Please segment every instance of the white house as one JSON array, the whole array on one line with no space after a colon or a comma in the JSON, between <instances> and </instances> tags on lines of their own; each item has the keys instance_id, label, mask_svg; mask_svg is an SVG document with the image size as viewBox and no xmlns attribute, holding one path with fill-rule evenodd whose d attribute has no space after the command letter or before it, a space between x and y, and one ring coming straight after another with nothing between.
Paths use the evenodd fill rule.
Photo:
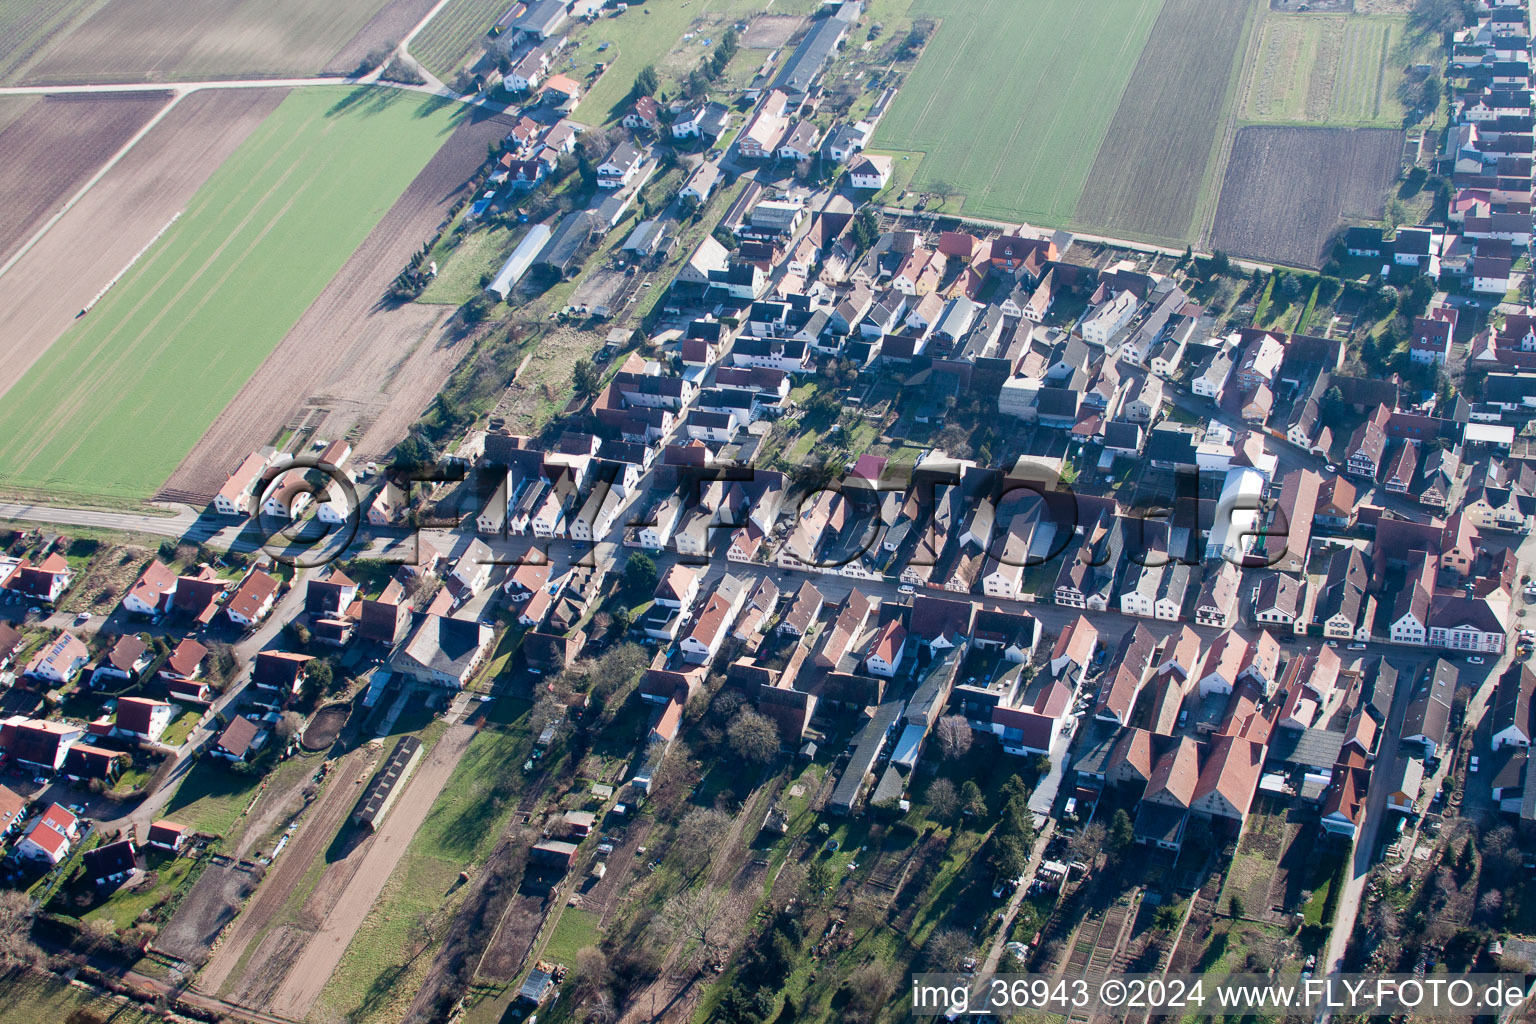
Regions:
<instances>
[{"instance_id":1,"label":"white house","mask_svg":"<svg viewBox=\"0 0 1536 1024\"><path fill-rule=\"evenodd\" d=\"M879 155L862 154L850 164L849 174L852 186L857 189L877 190L884 188L890 179L893 165L890 157Z\"/></svg>"}]
</instances>

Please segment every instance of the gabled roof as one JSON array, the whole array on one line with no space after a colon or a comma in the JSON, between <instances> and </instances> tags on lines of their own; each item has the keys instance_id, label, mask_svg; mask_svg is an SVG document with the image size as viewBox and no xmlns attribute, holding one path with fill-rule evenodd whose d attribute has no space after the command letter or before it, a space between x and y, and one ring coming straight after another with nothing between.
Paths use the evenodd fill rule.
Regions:
<instances>
[{"instance_id":1,"label":"gabled roof","mask_svg":"<svg viewBox=\"0 0 1536 1024\"><path fill-rule=\"evenodd\" d=\"M165 666L177 675L192 676L208 653L208 649L196 640L187 637L181 641L166 660Z\"/></svg>"},{"instance_id":2,"label":"gabled roof","mask_svg":"<svg viewBox=\"0 0 1536 1024\"><path fill-rule=\"evenodd\" d=\"M118 700L116 712L116 727L123 731L144 734L150 731L153 715L161 708L171 708L167 702L137 697L123 697Z\"/></svg>"},{"instance_id":3,"label":"gabled roof","mask_svg":"<svg viewBox=\"0 0 1536 1024\"><path fill-rule=\"evenodd\" d=\"M104 878L117 874L124 874L137 868L137 857L131 840L123 839L88 851L84 854L83 859L87 877L94 879Z\"/></svg>"},{"instance_id":4,"label":"gabled roof","mask_svg":"<svg viewBox=\"0 0 1536 1024\"><path fill-rule=\"evenodd\" d=\"M247 753L260 731L256 724L244 716L236 716L219 736L216 746L235 757L242 757Z\"/></svg>"},{"instance_id":5,"label":"gabled roof","mask_svg":"<svg viewBox=\"0 0 1536 1024\"><path fill-rule=\"evenodd\" d=\"M241 583L227 601L225 607L228 614L240 616L248 620L254 620L265 603L275 594L278 587L278 581L267 573L254 569Z\"/></svg>"},{"instance_id":6,"label":"gabled roof","mask_svg":"<svg viewBox=\"0 0 1536 1024\"><path fill-rule=\"evenodd\" d=\"M1212 793L1220 794L1240 815L1246 816L1262 773L1264 757L1264 746L1240 736L1224 735L1216 738L1204 768L1200 772L1192 799L1197 800Z\"/></svg>"},{"instance_id":7,"label":"gabled roof","mask_svg":"<svg viewBox=\"0 0 1536 1024\"><path fill-rule=\"evenodd\" d=\"M1175 746L1160 757L1154 767L1146 789L1144 799L1158 798L1158 802L1172 802L1187 809L1194 798L1200 775L1198 745L1188 737L1180 737Z\"/></svg>"}]
</instances>

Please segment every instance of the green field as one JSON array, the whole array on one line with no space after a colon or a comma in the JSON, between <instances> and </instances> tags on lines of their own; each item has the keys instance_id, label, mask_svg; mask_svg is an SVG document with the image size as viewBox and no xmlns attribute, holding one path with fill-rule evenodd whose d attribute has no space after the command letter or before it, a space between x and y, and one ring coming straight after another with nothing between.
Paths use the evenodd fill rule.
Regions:
<instances>
[{"instance_id":1,"label":"green field","mask_svg":"<svg viewBox=\"0 0 1536 1024\"><path fill-rule=\"evenodd\" d=\"M729 23L761 13L806 15L815 9L815 0L694 0L690 3L665 0L634 5L615 19L607 9L593 26L571 30L577 48L566 51L571 61L559 70L581 81L599 61L609 65L576 107L575 118L588 123L605 124L621 119L637 73L649 64L663 70L662 89L670 95L677 95L665 72L669 54L680 47L696 60L686 63L690 69L708 56L710 49L703 44L706 36L711 39ZM699 19L715 27L700 30L704 35L684 43L681 37ZM605 41L610 46L600 53L595 48ZM679 79L687 74L680 68Z\"/></svg>"},{"instance_id":2,"label":"green field","mask_svg":"<svg viewBox=\"0 0 1536 1024\"><path fill-rule=\"evenodd\" d=\"M261 781L260 776L235 774L222 760L206 755L190 769L164 811L168 818L189 826L196 831L212 835L228 836L240 816L255 797Z\"/></svg>"},{"instance_id":3,"label":"green field","mask_svg":"<svg viewBox=\"0 0 1536 1024\"><path fill-rule=\"evenodd\" d=\"M481 41L487 38L487 32L511 5L511 0L450 0L410 43L409 52L430 71L445 81L450 81L455 71L479 55Z\"/></svg>"},{"instance_id":4,"label":"green field","mask_svg":"<svg viewBox=\"0 0 1536 1024\"><path fill-rule=\"evenodd\" d=\"M7 394L0 421L0 486L142 499L154 493L453 130L463 109L429 97L394 90L327 88L295 90L200 189L179 221L90 311L65 333Z\"/></svg>"},{"instance_id":5,"label":"green field","mask_svg":"<svg viewBox=\"0 0 1536 1024\"><path fill-rule=\"evenodd\" d=\"M1087 5L1076 0L916 0L911 16L944 19L881 123L873 143L876 149L925 154L912 179L915 190L943 181L964 195L966 216L1071 224L1087 177L1164 0L1101 0Z\"/></svg>"},{"instance_id":6,"label":"green field","mask_svg":"<svg viewBox=\"0 0 1536 1024\"><path fill-rule=\"evenodd\" d=\"M496 273L527 229L494 226L468 233L439 265L439 273L429 284L417 301L458 306L482 292L482 275Z\"/></svg>"},{"instance_id":7,"label":"green field","mask_svg":"<svg viewBox=\"0 0 1536 1024\"><path fill-rule=\"evenodd\" d=\"M1405 112L1397 95L1402 66L1413 55L1405 52L1405 23L1403 18L1347 15L1267 15L1263 21L1256 57L1247 75L1241 109L1241 118L1250 123L1374 127L1399 127Z\"/></svg>"},{"instance_id":8,"label":"green field","mask_svg":"<svg viewBox=\"0 0 1536 1024\"><path fill-rule=\"evenodd\" d=\"M576 908L565 908L543 951L543 959L573 968L576 963L576 954L584 947L597 945L601 937L600 915Z\"/></svg>"}]
</instances>

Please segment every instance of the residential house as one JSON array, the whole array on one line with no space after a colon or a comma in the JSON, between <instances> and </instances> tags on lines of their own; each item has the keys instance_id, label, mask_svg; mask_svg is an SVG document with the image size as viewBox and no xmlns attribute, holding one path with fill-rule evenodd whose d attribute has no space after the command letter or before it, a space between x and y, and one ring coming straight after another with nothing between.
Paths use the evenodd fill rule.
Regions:
<instances>
[{"instance_id":1,"label":"residential house","mask_svg":"<svg viewBox=\"0 0 1536 1024\"><path fill-rule=\"evenodd\" d=\"M25 676L41 680L54 686L61 686L72 680L89 661L89 652L85 644L71 633L61 633L56 638L39 649L28 662L24 671Z\"/></svg>"},{"instance_id":2,"label":"residential house","mask_svg":"<svg viewBox=\"0 0 1536 1024\"><path fill-rule=\"evenodd\" d=\"M157 741L171 722L174 715L174 706L164 701L135 697L122 697L118 699L113 730L114 735L152 742Z\"/></svg>"}]
</instances>

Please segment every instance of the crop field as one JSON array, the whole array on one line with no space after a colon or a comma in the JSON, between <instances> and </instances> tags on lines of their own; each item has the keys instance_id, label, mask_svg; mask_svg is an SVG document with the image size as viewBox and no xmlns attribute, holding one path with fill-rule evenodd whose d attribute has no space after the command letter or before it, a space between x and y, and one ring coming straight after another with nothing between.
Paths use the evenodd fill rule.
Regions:
<instances>
[{"instance_id":1,"label":"crop field","mask_svg":"<svg viewBox=\"0 0 1536 1024\"><path fill-rule=\"evenodd\" d=\"M153 493L285 335L452 131L459 115L434 99L386 90L321 88L293 92L200 189L182 216L85 317L59 339L8 392L0 423L0 485L136 499Z\"/></svg>"},{"instance_id":2,"label":"crop field","mask_svg":"<svg viewBox=\"0 0 1536 1024\"><path fill-rule=\"evenodd\" d=\"M450 81L456 71L479 52L481 41L487 39L487 32L510 6L509 0L449 0L410 44L410 53L430 71L445 81Z\"/></svg>"},{"instance_id":3,"label":"crop field","mask_svg":"<svg viewBox=\"0 0 1536 1024\"><path fill-rule=\"evenodd\" d=\"M169 93L136 93L119 95L46 97L28 106L22 114L0 132L0 262L10 257L44 221L171 99Z\"/></svg>"},{"instance_id":4,"label":"crop field","mask_svg":"<svg viewBox=\"0 0 1536 1024\"><path fill-rule=\"evenodd\" d=\"M283 89L202 90L181 100L0 278L0 347L8 354L0 369L0 395L11 388L56 339L74 324L79 311L115 279L190 200L215 170L283 99ZM8 104L0 106L0 114L8 112Z\"/></svg>"},{"instance_id":5,"label":"crop field","mask_svg":"<svg viewBox=\"0 0 1536 1024\"><path fill-rule=\"evenodd\" d=\"M476 108L457 121L457 127L365 238L198 441L165 484L165 497L202 503L218 490L230 468L254 448L268 442L290 417L322 416L317 428L330 439L362 431L355 455L371 458L389 450L432 399L471 342L467 336L449 336L440 329L452 310L410 302L394 306L380 301L396 274L415 250L443 223L470 175L484 161L488 142L499 140L510 128L508 116ZM430 100L420 111L436 107Z\"/></svg>"},{"instance_id":6,"label":"crop field","mask_svg":"<svg viewBox=\"0 0 1536 1024\"><path fill-rule=\"evenodd\" d=\"M942 181L965 196L963 211L967 216L1036 220L1061 226L1074 222L1084 184L1163 3L1140 0L1104 0L1089 5L1070 0L919 0L911 9L912 16L944 19L877 130L873 148L925 154L914 174L912 188L923 189ZM1182 67L1194 49L1187 39L1177 67Z\"/></svg>"},{"instance_id":7,"label":"crop field","mask_svg":"<svg viewBox=\"0 0 1536 1024\"><path fill-rule=\"evenodd\" d=\"M239 0L111 0L73 29L41 49L22 76L24 81L35 84L297 75L318 72L364 28L389 0L330 0L324 4L305 0L264 0L260 4Z\"/></svg>"},{"instance_id":8,"label":"crop field","mask_svg":"<svg viewBox=\"0 0 1536 1024\"><path fill-rule=\"evenodd\" d=\"M1270 14L1263 19L1257 52L1247 78L1240 113L1245 121L1270 124L1318 124L1367 127L1396 127L1405 113L1397 94L1403 61L1404 19L1387 17Z\"/></svg>"},{"instance_id":9,"label":"crop field","mask_svg":"<svg viewBox=\"0 0 1536 1024\"><path fill-rule=\"evenodd\" d=\"M5 40L5 46L0 49L0 82L11 82L22 68L51 40L90 14L93 9L101 6L104 0L0 0L0 39Z\"/></svg>"},{"instance_id":10,"label":"crop field","mask_svg":"<svg viewBox=\"0 0 1536 1024\"><path fill-rule=\"evenodd\" d=\"M1348 220L1373 221L1381 218L1386 196L1399 171L1403 142L1402 132L1384 129L1249 127L1239 131L1227 168L1212 240L1213 247L1234 255L1313 269L1321 264L1328 235Z\"/></svg>"},{"instance_id":11,"label":"crop field","mask_svg":"<svg viewBox=\"0 0 1536 1024\"><path fill-rule=\"evenodd\" d=\"M19 968L5 976L6 994L5 1019L11 1024L59 1024L63 1022L109 1021L113 1024L152 1024L162 1018L133 1002L69 983L54 975Z\"/></svg>"},{"instance_id":12,"label":"crop field","mask_svg":"<svg viewBox=\"0 0 1536 1024\"><path fill-rule=\"evenodd\" d=\"M1205 0L1166 0L1095 159L1074 218L1078 225L1116 236L1139 238L1174 245L1189 241L1198 233L1197 216L1214 203L1217 186L1214 172L1238 82L1248 31L1260 0L1232 0L1214 5Z\"/></svg>"}]
</instances>

